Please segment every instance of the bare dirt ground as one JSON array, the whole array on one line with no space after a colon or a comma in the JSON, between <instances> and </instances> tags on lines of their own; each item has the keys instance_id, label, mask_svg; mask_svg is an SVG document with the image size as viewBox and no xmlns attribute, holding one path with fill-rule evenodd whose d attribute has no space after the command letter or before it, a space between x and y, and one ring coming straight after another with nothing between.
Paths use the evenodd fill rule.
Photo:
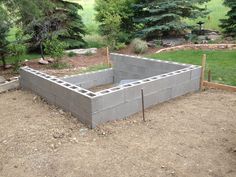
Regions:
<instances>
[{"instance_id":1,"label":"bare dirt ground","mask_svg":"<svg viewBox=\"0 0 236 177\"><path fill-rule=\"evenodd\" d=\"M0 177L85 177L89 176L102 177L140 176L155 177L236 177L236 94L219 91L210 90L201 93L191 94L156 106L146 110L146 114L147 122L142 122L141 112L132 116L125 120L118 121L105 124L93 130L88 129L71 116L47 104L30 92L16 91L5 93L0 95Z\"/></svg>"},{"instance_id":2,"label":"bare dirt ground","mask_svg":"<svg viewBox=\"0 0 236 177\"><path fill-rule=\"evenodd\" d=\"M64 69L55 69L50 65L40 65L38 62L39 59L36 59L32 60L22 63L23 66L28 66L35 69L40 70L46 73L57 76L61 76L77 74L82 70L89 67L103 64L105 62L107 55L107 49L105 48L102 48L98 49L96 54L88 55L78 55L74 57L63 57L62 62L66 63L71 67ZM0 65L0 75L3 76L7 79L19 75L16 73L14 73L12 69L3 70L3 69ZM131 46L127 46L127 47L119 51L115 51L118 53L134 55L138 55L133 52L133 50ZM149 48L149 49L145 54L145 55L150 54L156 52L156 51L161 48Z\"/></svg>"}]
</instances>

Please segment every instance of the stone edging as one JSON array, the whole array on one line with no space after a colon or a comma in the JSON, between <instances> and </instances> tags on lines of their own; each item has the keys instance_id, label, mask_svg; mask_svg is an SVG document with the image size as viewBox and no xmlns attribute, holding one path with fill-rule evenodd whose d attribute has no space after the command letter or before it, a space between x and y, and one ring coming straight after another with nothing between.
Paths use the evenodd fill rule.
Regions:
<instances>
[{"instance_id":1,"label":"stone edging","mask_svg":"<svg viewBox=\"0 0 236 177\"><path fill-rule=\"evenodd\" d=\"M182 49L187 50L189 49L200 50L204 49L209 50L222 49L220 50L227 49L236 49L236 44L185 44L187 45L182 45L173 47L165 48L159 50L155 53L167 52L168 51L174 51Z\"/></svg>"}]
</instances>

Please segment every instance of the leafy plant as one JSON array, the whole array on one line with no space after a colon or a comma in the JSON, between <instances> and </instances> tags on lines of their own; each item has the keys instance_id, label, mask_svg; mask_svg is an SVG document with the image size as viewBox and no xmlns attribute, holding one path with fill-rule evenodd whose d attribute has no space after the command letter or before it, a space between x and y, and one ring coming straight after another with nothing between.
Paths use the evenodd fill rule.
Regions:
<instances>
[{"instance_id":1,"label":"leafy plant","mask_svg":"<svg viewBox=\"0 0 236 177\"><path fill-rule=\"evenodd\" d=\"M12 56L14 60L14 71L18 71L18 70L20 66L20 57L26 53L27 49L25 45L18 43L13 43L9 45L8 44L8 49L10 53L11 57Z\"/></svg>"},{"instance_id":2,"label":"leafy plant","mask_svg":"<svg viewBox=\"0 0 236 177\"><path fill-rule=\"evenodd\" d=\"M142 40L138 38L135 38L132 42L131 44L135 53L140 54L141 54L145 53L148 49L148 47L147 42Z\"/></svg>"},{"instance_id":3,"label":"leafy plant","mask_svg":"<svg viewBox=\"0 0 236 177\"><path fill-rule=\"evenodd\" d=\"M115 47L115 50L119 50L125 48L126 46L126 44L124 43L117 43Z\"/></svg>"},{"instance_id":4,"label":"leafy plant","mask_svg":"<svg viewBox=\"0 0 236 177\"><path fill-rule=\"evenodd\" d=\"M61 58L64 56L64 50L66 46L66 44L65 43L60 41L56 38L52 38L51 40L47 40L44 44L44 49L46 53L47 54L54 59L55 59L55 60L57 64L60 63Z\"/></svg>"}]
</instances>

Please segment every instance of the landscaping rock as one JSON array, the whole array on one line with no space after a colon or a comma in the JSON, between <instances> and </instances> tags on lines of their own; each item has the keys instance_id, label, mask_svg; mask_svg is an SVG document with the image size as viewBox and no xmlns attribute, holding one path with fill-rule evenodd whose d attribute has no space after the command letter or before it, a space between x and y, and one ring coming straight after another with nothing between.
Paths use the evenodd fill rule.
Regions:
<instances>
[{"instance_id":1,"label":"landscaping rock","mask_svg":"<svg viewBox=\"0 0 236 177\"><path fill-rule=\"evenodd\" d=\"M68 50L64 52L68 53L72 52L80 55L95 54L97 53L97 48L91 48L87 49L78 49Z\"/></svg>"},{"instance_id":2,"label":"landscaping rock","mask_svg":"<svg viewBox=\"0 0 236 177\"><path fill-rule=\"evenodd\" d=\"M166 38L162 39L162 45L165 47L170 47L180 45L185 43L185 39L182 37L175 37L171 38Z\"/></svg>"},{"instance_id":3,"label":"landscaping rock","mask_svg":"<svg viewBox=\"0 0 236 177\"><path fill-rule=\"evenodd\" d=\"M49 63L53 63L54 61L54 59L52 58L48 58L46 59Z\"/></svg>"},{"instance_id":4,"label":"landscaping rock","mask_svg":"<svg viewBox=\"0 0 236 177\"><path fill-rule=\"evenodd\" d=\"M212 41L215 41L221 38L221 35L215 34L211 34L207 36L207 40L208 39Z\"/></svg>"},{"instance_id":5,"label":"landscaping rock","mask_svg":"<svg viewBox=\"0 0 236 177\"><path fill-rule=\"evenodd\" d=\"M44 65L48 65L50 63L46 60L43 60L42 58L37 62L40 64Z\"/></svg>"}]
</instances>

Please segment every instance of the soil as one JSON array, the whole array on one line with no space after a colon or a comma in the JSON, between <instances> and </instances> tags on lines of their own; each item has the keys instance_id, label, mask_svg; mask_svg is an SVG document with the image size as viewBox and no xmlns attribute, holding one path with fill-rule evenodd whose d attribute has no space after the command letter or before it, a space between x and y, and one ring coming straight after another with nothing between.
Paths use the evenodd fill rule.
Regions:
<instances>
[{"instance_id":1,"label":"soil","mask_svg":"<svg viewBox=\"0 0 236 177\"><path fill-rule=\"evenodd\" d=\"M77 74L82 70L92 66L103 64L106 59L107 55L107 49L105 48L102 48L98 49L96 54L86 55L78 55L74 57L64 57L62 61L62 62L67 63L70 67L66 69L54 69L49 65L40 65L38 62L39 59L32 60L22 63L23 66L28 66L35 69L44 71L46 73L57 76L61 76ZM17 74L13 73L12 69L3 70L2 66L1 68L0 66L0 75L5 77L7 79L17 76ZM116 52L118 53L134 55L136 55L133 51L131 46L126 46L128 47ZM155 52L160 48L149 48L149 49L145 54L145 55L150 54Z\"/></svg>"},{"instance_id":2,"label":"soil","mask_svg":"<svg viewBox=\"0 0 236 177\"><path fill-rule=\"evenodd\" d=\"M93 130L88 129L75 118L69 114L65 113L61 110L47 104L42 100L30 92L16 91L0 94L0 177L7 177L93 177L111 177L129 176L166 177L236 177L236 94L227 92L213 90L209 90L204 92L194 94L190 94L156 106L145 111L147 121L142 123L142 113L138 113L124 120L107 123L98 127Z\"/></svg>"},{"instance_id":3,"label":"soil","mask_svg":"<svg viewBox=\"0 0 236 177\"><path fill-rule=\"evenodd\" d=\"M89 90L93 92L98 92L104 90L109 89L116 86L116 84L110 83L111 84L107 84L98 86L88 89Z\"/></svg>"}]
</instances>

